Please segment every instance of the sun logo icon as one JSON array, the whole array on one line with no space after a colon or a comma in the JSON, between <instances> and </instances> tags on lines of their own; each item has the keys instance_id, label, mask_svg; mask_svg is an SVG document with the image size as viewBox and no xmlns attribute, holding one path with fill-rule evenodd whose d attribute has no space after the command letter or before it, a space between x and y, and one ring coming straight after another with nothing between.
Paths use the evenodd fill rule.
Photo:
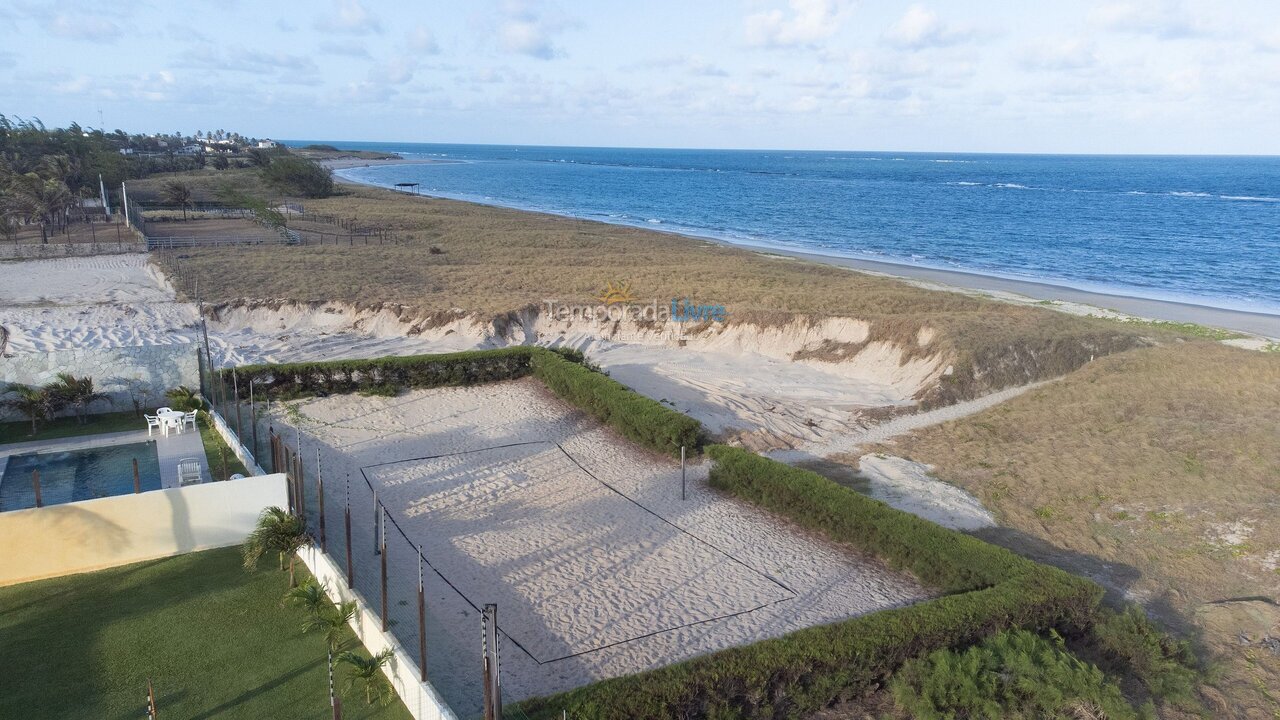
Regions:
<instances>
[{"instance_id":1,"label":"sun logo icon","mask_svg":"<svg viewBox=\"0 0 1280 720\"><path fill-rule=\"evenodd\" d=\"M628 303L634 300L630 284L626 283L609 281L606 285L602 293L596 298L607 305Z\"/></svg>"}]
</instances>

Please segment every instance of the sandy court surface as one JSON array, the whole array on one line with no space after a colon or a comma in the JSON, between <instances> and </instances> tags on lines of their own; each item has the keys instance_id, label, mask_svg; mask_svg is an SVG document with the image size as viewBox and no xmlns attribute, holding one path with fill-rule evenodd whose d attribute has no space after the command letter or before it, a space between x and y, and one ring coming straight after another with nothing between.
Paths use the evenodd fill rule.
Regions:
<instances>
[{"instance_id":1,"label":"sandy court surface","mask_svg":"<svg viewBox=\"0 0 1280 720\"><path fill-rule=\"evenodd\" d=\"M308 476L320 460L326 480L326 519L333 554L343 563L342 511L350 478L356 586L376 603L380 595L373 531L375 510L365 475L390 514L388 549L393 627L407 647L416 648L416 545L420 544L432 568L427 574L429 672L447 699L464 716L479 709L479 606L497 602L503 637L503 676L508 700L554 692L811 626L917 601L930 593L910 578L800 532L750 506L710 490L704 464L689 466L687 500L680 499L680 463L635 448L549 394L536 380L528 379L477 387L415 391L393 398L334 396L274 406L269 422L293 444L300 437Z\"/></svg>"}]
</instances>

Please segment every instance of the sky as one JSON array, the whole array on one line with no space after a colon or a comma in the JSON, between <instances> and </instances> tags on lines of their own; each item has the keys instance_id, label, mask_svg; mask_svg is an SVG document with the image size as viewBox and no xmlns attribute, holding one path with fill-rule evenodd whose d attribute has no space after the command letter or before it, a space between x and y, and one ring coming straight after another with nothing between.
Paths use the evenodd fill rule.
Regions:
<instances>
[{"instance_id":1,"label":"sky","mask_svg":"<svg viewBox=\"0 0 1280 720\"><path fill-rule=\"evenodd\" d=\"M61 126L71 123L142 133L231 129L249 136L289 139L608 146L989 152L1280 154L1280 3L1275 0L961 0L626 0L497 0L390 2L373 0L110 2L0 0L0 113Z\"/></svg>"}]
</instances>

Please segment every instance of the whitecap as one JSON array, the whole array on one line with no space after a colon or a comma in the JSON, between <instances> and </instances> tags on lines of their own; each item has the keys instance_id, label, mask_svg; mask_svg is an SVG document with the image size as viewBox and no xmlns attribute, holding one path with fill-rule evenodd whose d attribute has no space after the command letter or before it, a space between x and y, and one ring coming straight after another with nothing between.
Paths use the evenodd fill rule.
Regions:
<instances>
[{"instance_id":1,"label":"whitecap","mask_svg":"<svg viewBox=\"0 0 1280 720\"><path fill-rule=\"evenodd\" d=\"M1259 202L1280 202L1280 198L1256 196L1241 196L1219 195L1220 199L1236 201Z\"/></svg>"}]
</instances>

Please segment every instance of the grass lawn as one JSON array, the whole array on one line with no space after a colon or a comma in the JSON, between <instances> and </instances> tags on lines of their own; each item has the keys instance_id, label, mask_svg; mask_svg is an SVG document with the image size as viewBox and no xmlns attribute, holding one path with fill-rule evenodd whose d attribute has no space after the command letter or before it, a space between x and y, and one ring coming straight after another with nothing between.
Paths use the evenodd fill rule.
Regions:
<instances>
[{"instance_id":1,"label":"grass lawn","mask_svg":"<svg viewBox=\"0 0 1280 720\"><path fill-rule=\"evenodd\" d=\"M146 422L131 410L127 411L89 415L86 424L80 425L75 417L59 417L40 425L39 430L35 435L31 435L31 424L29 420L0 423L0 444L63 438L77 436L146 429Z\"/></svg>"},{"instance_id":2,"label":"grass lawn","mask_svg":"<svg viewBox=\"0 0 1280 720\"><path fill-rule=\"evenodd\" d=\"M202 412L199 416L199 429L206 456L208 466L212 477L215 481L226 480L233 474L239 473L246 476L252 475L237 457L214 427L207 413Z\"/></svg>"},{"instance_id":3,"label":"grass lawn","mask_svg":"<svg viewBox=\"0 0 1280 720\"><path fill-rule=\"evenodd\" d=\"M303 611L280 606L288 575L276 571L272 561L253 574L242 569L239 548L226 548L142 563L96 572L0 588L0 668L4 669L3 691L0 695L0 718L133 720L144 717L147 678L154 682L159 717L195 720L211 718L284 719L329 717L324 640L319 635L302 633ZM344 718L410 718L399 699L386 707L367 707L361 697L344 699Z\"/></svg>"}]
</instances>

